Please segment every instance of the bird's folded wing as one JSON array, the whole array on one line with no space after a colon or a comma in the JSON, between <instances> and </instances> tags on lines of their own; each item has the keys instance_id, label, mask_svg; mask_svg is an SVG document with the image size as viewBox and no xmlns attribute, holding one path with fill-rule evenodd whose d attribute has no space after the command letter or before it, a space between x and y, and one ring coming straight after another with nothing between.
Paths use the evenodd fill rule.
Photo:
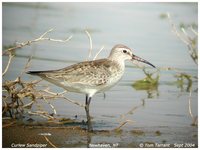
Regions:
<instances>
[{"instance_id":1,"label":"bird's folded wing","mask_svg":"<svg viewBox=\"0 0 200 150\"><path fill-rule=\"evenodd\" d=\"M95 86L99 85L104 84L108 81L111 75L110 69L109 68L110 66L107 62L105 65L105 60L103 59L96 61L91 61L79 63L62 69L56 70L47 71L43 72L40 72L40 76L44 78L48 78L52 80L57 81L73 84L86 84L91 86Z\"/></svg>"}]
</instances>

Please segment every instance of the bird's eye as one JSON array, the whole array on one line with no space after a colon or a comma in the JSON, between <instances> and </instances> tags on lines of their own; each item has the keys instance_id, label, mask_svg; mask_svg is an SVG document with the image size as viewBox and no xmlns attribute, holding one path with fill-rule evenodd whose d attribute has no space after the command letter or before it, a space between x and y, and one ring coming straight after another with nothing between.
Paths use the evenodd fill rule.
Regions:
<instances>
[{"instance_id":1,"label":"bird's eye","mask_svg":"<svg viewBox=\"0 0 200 150\"><path fill-rule=\"evenodd\" d=\"M123 50L123 53L127 53L127 50Z\"/></svg>"}]
</instances>

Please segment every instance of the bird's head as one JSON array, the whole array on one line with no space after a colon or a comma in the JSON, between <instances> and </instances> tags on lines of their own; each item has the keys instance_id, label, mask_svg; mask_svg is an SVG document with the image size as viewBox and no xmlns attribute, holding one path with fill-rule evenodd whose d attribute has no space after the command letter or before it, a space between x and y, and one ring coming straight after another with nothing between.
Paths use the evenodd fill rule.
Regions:
<instances>
[{"instance_id":1,"label":"bird's head","mask_svg":"<svg viewBox=\"0 0 200 150\"><path fill-rule=\"evenodd\" d=\"M136 61L145 63L155 68L155 66L149 62L133 54L132 50L126 46L121 44L117 44L119 45L114 46L111 51L109 58L109 59L122 61L129 60L133 61L136 60Z\"/></svg>"}]
</instances>

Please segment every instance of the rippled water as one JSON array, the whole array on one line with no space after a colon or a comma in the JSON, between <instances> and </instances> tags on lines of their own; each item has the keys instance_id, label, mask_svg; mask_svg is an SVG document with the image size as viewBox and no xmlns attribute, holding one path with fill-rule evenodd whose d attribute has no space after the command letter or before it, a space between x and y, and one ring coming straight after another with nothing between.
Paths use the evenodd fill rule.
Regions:
<instances>
[{"instance_id":1,"label":"rippled water","mask_svg":"<svg viewBox=\"0 0 200 150\"><path fill-rule=\"evenodd\" d=\"M16 41L20 42L33 39L39 36L51 28L55 29L46 36L58 39L65 39L71 35L74 37L67 43L59 43L47 41L39 42L18 50L17 55L3 80L14 79L19 75L20 71L24 66L27 60L27 56L34 54L35 59L32 60L30 70L44 70L61 68L80 61L86 60L88 55L89 41L83 29L88 29L91 34L93 42L93 55L104 45L105 47L99 57L107 57L111 48L116 44L121 43L126 45L132 49L139 56L151 62L157 67L161 69L158 88L150 91L146 90L137 90L131 85L136 81L145 77L142 70L134 67L133 63L127 62L127 67L124 76L118 85L106 92L106 99L102 94L98 94L93 97L90 108L94 123L94 128L99 129L112 129L120 125L120 121L131 120L135 123L128 124L123 128L129 130L138 127L157 127L162 126L177 127L190 126L192 120L188 111L188 106L189 92L186 90L188 85L186 80L181 89L176 83L177 79L174 76L177 71L165 71L161 68L169 67L176 68L197 77L197 66L189 56L187 46L177 38L173 32L168 20L159 17L169 11L173 20L177 26L181 23L188 24L197 24L197 3L28 3L3 3L3 47L12 44ZM84 109L60 99L51 102L55 107L59 115L73 118L77 115L77 120L82 120L86 119ZM197 86L197 80L192 83L191 105L193 115L197 116L197 103L198 99ZM83 103L85 99L85 95L69 93L69 97ZM22 76L26 80L39 79L28 75ZM4 70L8 58L3 55L3 68ZM52 89L56 91L61 91L63 90L52 85ZM52 112L49 106L44 104L44 108ZM149 71L156 71L149 68ZM33 109L38 109L35 105Z\"/></svg>"}]
</instances>

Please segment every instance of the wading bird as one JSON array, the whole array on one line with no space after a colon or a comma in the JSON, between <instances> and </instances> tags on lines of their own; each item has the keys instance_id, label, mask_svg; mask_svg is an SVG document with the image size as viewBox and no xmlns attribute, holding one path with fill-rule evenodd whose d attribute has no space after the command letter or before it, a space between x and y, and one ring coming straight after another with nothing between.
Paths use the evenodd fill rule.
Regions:
<instances>
[{"instance_id":1,"label":"wading bird","mask_svg":"<svg viewBox=\"0 0 200 150\"><path fill-rule=\"evenodd\" d=\"M96 93L103 92L109 89L118 83L122 77L124 73L125 67L125 61L128 60L132 61L134 60L145 63L154 67L151 63L133 54L130 48L124 45L118 44L111 49L110 55L106 58L97 60L81 62L61 69L56 70L40 71L30 71L26 73L33 75L36 75L47 81L65 89L66 90L72 92L82 93L86 94L85 107L87 118L88 131L93 131L92 127L91 120L89 112L89 106L92 98Z\"/></svg>"}]
</instances>

